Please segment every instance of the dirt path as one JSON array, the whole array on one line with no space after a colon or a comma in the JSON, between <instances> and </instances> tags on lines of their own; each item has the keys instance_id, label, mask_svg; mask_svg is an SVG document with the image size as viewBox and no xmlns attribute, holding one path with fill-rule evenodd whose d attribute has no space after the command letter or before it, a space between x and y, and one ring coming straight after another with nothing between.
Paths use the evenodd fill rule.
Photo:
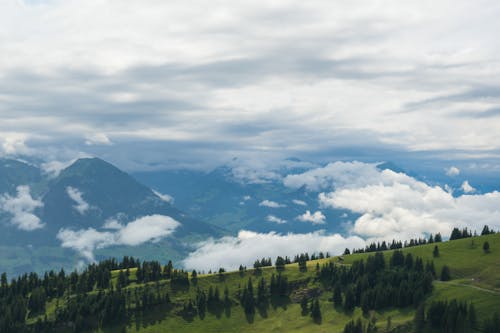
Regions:
<instances>
[{"instance_id":1,"label":"dirt path","mask_svg":"<svg viewBox=\"0 0 500 333\"><path fill-rule=\"evenodd\" d=\"M497 295L500 295L500 292L494 290L482 288L480 287L468 284L459 283L450 281L442 281L436 280L435 282L444 284L448 284L458 286L462 286L471 288L482 291Z\"/></svg>"}]
</instances>

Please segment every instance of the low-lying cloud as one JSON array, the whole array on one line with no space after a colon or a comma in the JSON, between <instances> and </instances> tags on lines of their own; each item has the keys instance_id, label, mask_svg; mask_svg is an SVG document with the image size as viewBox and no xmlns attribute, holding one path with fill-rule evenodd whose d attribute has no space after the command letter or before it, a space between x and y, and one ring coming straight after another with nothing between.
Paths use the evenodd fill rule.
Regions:
<instances>
[{"instance_id":1,"label":"low-lying cloud","mask_svg":"<svg viewBox=\"0 0 500 333\"><path fill-rule=\"evenodd\" d=\"M325 208L346 209L361 215L353 222L351 232L366 238L387 239L406 239L416 237L423 237L429 233L441 233L446 237L453 227L467 227L473 230L480 230L485 223L496 229L500 228L500 192L494 191L489 193L472 195L466 193L458 197L454 197L449 191L439 186L431 186L403 173L398 173L391 170L379 170L375 164L369 164L358 162L347 163L337 162L318 169L309 171L303 174L287 177L289 186L305 186L312 189L331 189L319 194L320 205Z\"/></svg>"},{"instance_id":2,"label":"low-lying cloud","mask_svg":"<svg viewBox=\"0 0 500 333\"><path fill-rule=\"evenodd\" d=\"M346 248L357 248L364 247L365 243L360 237L354 236L346 238L338 234L328 235L322 232L317 232L302 234L291 234L281 235L273 232L269 233L260 233L244 230L239 232L236 237L224 237L218 240L211 239L207 241L200 243L198 249L190 254L183 262L184 267L190 269L205 270L205 271L217 269L221 267L231 270L237 269L240 264L251 267L255 260L263 257L290 256L308 251L309 253L322 251L334 254L339 254Z\"/></svg>"},{"instance_id":3,"label":"low-lying cloud","mask_svg":"<svg viewBox=\"0 0 500 333\"><path fill-rule=\"evenodd\" d=\"M73 207L79 214L83 215L89 210L90 206L83 198L83 193L76 188L69 186L65 189L69 197L76 203Z\"/></svg>"},{"instance_id":4,"label":"low-lying cloud","mask_svg":"<svg viewBox=\"0 0 500 333\"><path fill-rule=\"evenodd\" d=\"M43 207L42 201L33 198L30 193L30 187L25 185L17 186L17 196L13 196L6 194L0 196L0 209L10 214L11 216L10 222L20 230L31 231L42 228L46 225L34 213L37 208Z\"/></svg>"},{"instance_id":5,"label":"low-lying cloud","mask_svg":"<svg viewBox=\"0 0 500 333\"><path fill-rule=\"evenodd\" d=\"M174 197L173 197L170 195L161 193L155 190L153 190L154 194L156 195L162 200L168 203L173 204L174 202Z\"/></svg>"},{"instance_id":6,"label":"low-lying cloud","mask_svg":"<svg viewBox=\"0 0 500 333\"><path fill-rule=\"evenodd\" d=\"M99 231L93 228L83 229L75 231L68 229L62 229L58 232L57 237L61 242L61 246L67 248L71 248L77 251L89 261L94 261L94 250L117 245L137 246L149 241L158 241L162 238L171 235L180 224L179 222L167 216L159 215L149 215L137 219L125 225L122 225L116 221L109 220L105 226L109 231Z\"/></svg>"},{"instance_id":7,"label":"low-lying cloud","mask_svg":"<svg viewBox=\"0 0 500 333\"><path fill-rule=\"evenodd\" d=\"M283 181L284 185L291 188L298 189L303 187L309 191L314 191L329 190L335 187L352 187L365 185L372 179L378 178L379 171L376 167L377 164L370 164L354 161L352 162L337 162L331 163L323 167L313 169L300 174L294 174L286 176Z\"/></svg>"}]
</instances>

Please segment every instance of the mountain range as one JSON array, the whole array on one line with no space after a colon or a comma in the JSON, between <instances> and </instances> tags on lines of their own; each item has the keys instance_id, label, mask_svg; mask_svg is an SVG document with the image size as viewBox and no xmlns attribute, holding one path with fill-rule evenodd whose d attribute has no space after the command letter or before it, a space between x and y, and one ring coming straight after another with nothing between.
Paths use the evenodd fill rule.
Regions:
<instances>
[{"instance_id":1,"label":"mountain range","mask_svg":"<svg viewBox=\"0 0 500 333\"><path fill-rule=\"evenodd\" d=\"M98 158L86 158L77 160L54 177L45 174L41 168L21 161L6 159L0 160L0 231L0 270L15 275L31 270L74 266L82 252L95 250L95 259L100 259L111 254L115 256L130 255L160 259L179 259L189 248L189 243L209 237L216 237L225 233L222 229L193 218L184 213L171 204L165 197L140 183L136 179L112 165ZM68 236L82 236L77 239L67 239ZM178 223L174 229L172 220ZM149 234L145 228L151 228ZM157 237L163 235L171 237Z\"/></svg>"}]
</instances>

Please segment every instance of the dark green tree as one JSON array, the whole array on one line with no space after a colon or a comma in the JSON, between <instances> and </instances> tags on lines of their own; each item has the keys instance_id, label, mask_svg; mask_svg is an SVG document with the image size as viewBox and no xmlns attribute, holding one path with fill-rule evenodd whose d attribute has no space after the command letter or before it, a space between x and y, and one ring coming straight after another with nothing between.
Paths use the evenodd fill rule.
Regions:
<instances>
[{"instance_id":1,"label":"dark green tree","mask_svg":"<svg viewBox=\"0 0 500 333\"><path fill-rule=\"evenodd\" d=\"M333 294L333 303L335 307L339 307L342 306L342 295L340 283L336 283L334 287Z\"/></svg>"},{"instance_id":2,"label":"dark green tree","mask_svg":"<svg viewBox=\"0 0 500 333\"><path fill-rule=\"evenodd\" d=\"M320 306L319 301L316 297L312 302L311 305L311 316L316 323L320 323L322 318Z\"/></svg>"},{"instance_id":3,"label":"dark green tree","mask_svg":"<svg viewBox=\"0 0 500 333\"><path fill-rule=\"evenodd\" d=\"M451 279L451 275L450 270L448 266L444 265L442 268L441 272L441 276L440 277L441 281L449 281Z\"/></svg>"},{"instance_id":4,"label":"dark green tree","mask_svg":"<svg viewBox=\"0 0 500 333\"><path fill-rule=\"evenodd\" d=\"M490 250L490 246L488 241L485 241L483 244L483 249L484 253L488 253Z\"/></svg>"},{"instance_id":5,"label":"dark green tree","mask_svg":"<svg viewBox=\"0 0 500 333\"><path fill-rule=\"evenodd\" d=\"M424 303L421 303L418 307L417 309L414 317L414 321L416 332L423 332L423 331L425 324L425 308Z\"/></svg>"},{"instance_id":6,"label":"dark green tree","mask_svg":"<svg viewBox=\"0 0 500 333\"><path fill-rule=\"evenodd\" d=\"M434 248L433 253L433 257L435 258L439 257L440 253L439 255L439 249L437 245L435 245Z\"/></svg>"}]
</instances>

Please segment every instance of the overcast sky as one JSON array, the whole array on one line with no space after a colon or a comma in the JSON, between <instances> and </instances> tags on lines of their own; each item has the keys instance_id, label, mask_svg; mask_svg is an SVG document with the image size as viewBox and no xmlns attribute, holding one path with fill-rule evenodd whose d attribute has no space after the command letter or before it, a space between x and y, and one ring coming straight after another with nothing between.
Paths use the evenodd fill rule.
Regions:
<instances>
[{"instance_id":1,"label":"overcast sky","mask_svg":"<svg viewBox=\"0 0 500 333\"><path fill-rule=\"evenodd\" d=\"M65 160L88 154L106 158L129 170L178 165L218 164L236 156L261 159L294 156L322 156L330 151L354 148L369 151L395 151L453 156L457 158L497 158L500 154L500 45L498 41L500 2L496 1L247 1L79 0L2 0L0 5L0 149L3 155L33 155L50 160Z\"/></svg>"}]
</instances>

